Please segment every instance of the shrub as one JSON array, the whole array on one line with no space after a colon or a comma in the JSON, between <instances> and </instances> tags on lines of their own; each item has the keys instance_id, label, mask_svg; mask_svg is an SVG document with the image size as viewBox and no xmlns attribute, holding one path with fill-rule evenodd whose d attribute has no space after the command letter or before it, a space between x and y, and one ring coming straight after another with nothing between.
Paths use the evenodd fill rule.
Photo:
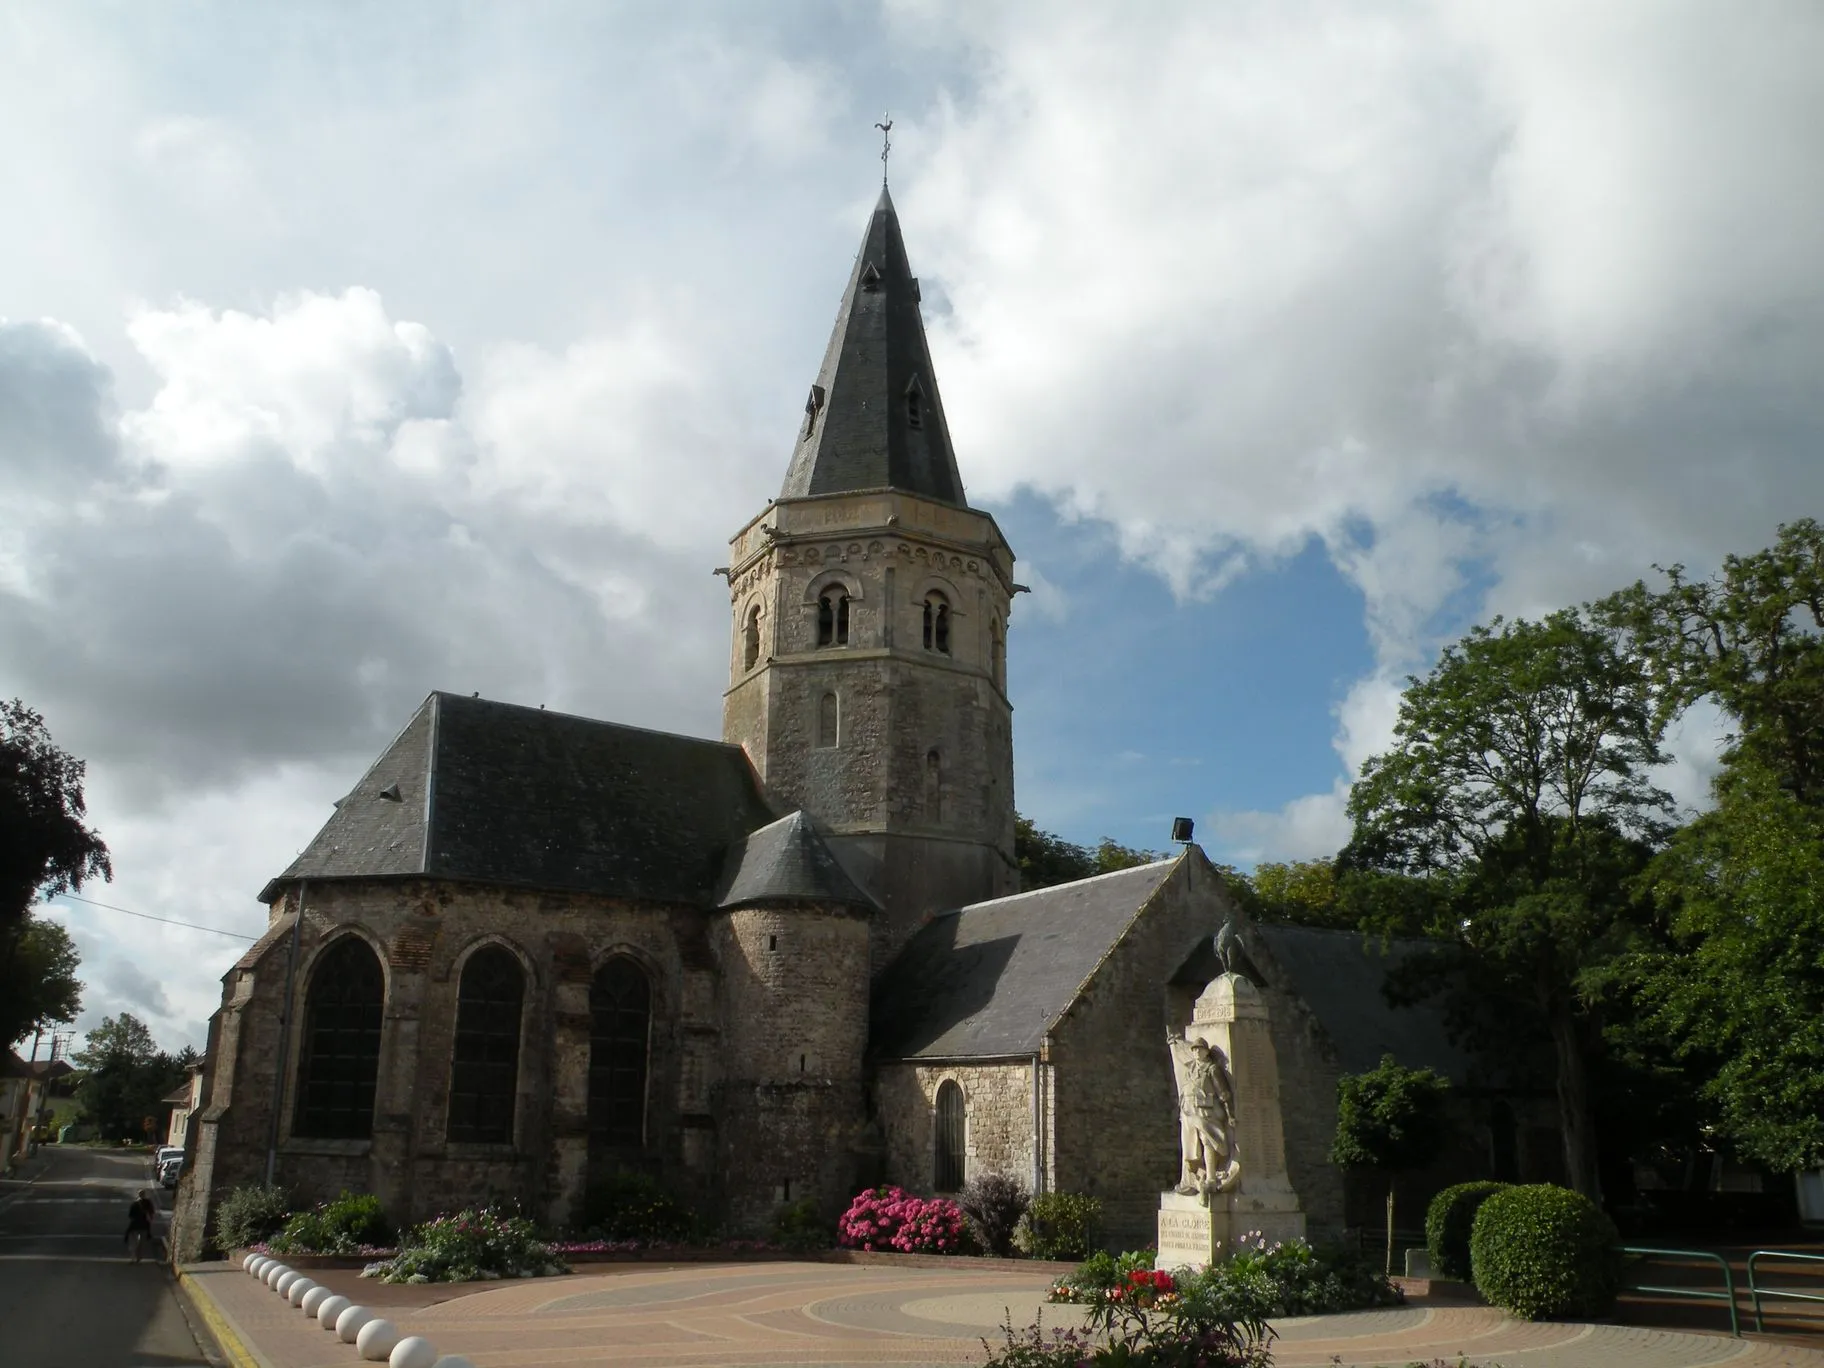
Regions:
<instances>
[{"instance_id":1,"label":"shrub","mask_svg":"<svg viewBox=\"0 0 1824 1368\"><path fill-rule=\"evenodd\" d=\"M459 1282L554 1275L569 1271L566 1265L538 1236L530 1219L506 1216L494 1211L472 1209L437 1218L411 1231L404 1246L393 1259L371 1265L362 1273L390 1283Z\"/></svg>"},{"instance_id":2,"label":"shrub","mask_svg":"<svg viewBox=\"0 0 1824 1368\"><path fill-rule=\"evenodd\" d=\"M821 1216L814 1201L803 1199L781 1207L775 1214L772 1227L773 1241L785 1249L794 1252L808 1252L828 1248L832 1242L831 1226Z\"/></svg>"},{"instance_id":3,"label":"shrub","mask_svg":"<svg viewBox=\"0 0 1824 1368\"><path fill-rule=\"evenodd\" d=\"M336 1198L307 1211L293 1214L280 1233L268 1243L277 1254L320 1253L344 1255L356 1254L387 1244L394 1234L377 1197L345 1191Z\"/></svg>"},{"instance_id":4,"label":"shrub","mask_svg":"<svg viewBox=\"0 0 1824 1368\"><path fill-rule=\"evenodd\" d=\"M965 1216L955 1202L942 1198L924 1199L893 1185L864 1191L855 1198L836 1226L840 1245L864 1250L933 1253L959 1253L966 1247Z\"/></svg>"},{"instance_id":5,"label":"shrub","mask_svg":"<svg viewBox=\"0 0 1824 1368\"><path fill-rule=\"evenodd\" d=\"M1464 1281L1470 1278L1470 1237L1476 1214L1487 1197L1509 1185L1501 1182L1485 1180L1454 1185L1438 1193L1428 1208L1425 1225L1425 1231L1432 1272L1435 1277Z\"/></svg>"},{"instance_id":6,"label":"shrub","mask_svg":"<svg viewBox=\"0 0 1824 1368\"><path fill-rule=\"evenodd\" d=\"M1080 1260L1086 1258L1099 1242L1102 1203L1096 1198L1080 1194L1053 1192L1034 1196L1015 1233L1014 1242L1022 1252L1035 1259L1056 1260Z\"/></svg>"},{"instance_id":7,"label":"shrub","mask_svg":"<svg viewBox=\"0 0 1824 1368\"><path fill-rule=\"evenodd\" d=\"M1402 1300L1399 1292L1366 1258L1336 1247L1314 1248L1301 1239L1269 1244L1259 1235L1244 1241L1226 1258L1203 1270L1180 1269L1175 1272L1180 1295L1195 1293L1237 1320L1342 1312L1395 1304ZM1114 1256L1100 1251L1052 1286L1048 1300L1091 1305L1113 1299L1134 1280L1135 1273L1153 1268L1154 1251L1146 1250Z\"/></svg>"},{"instance_id":8,"label":"shrub","mask_svg":"<svg viewBox=\"0 0 1824 1368\"><path fill-rule=\"evenodd\" d=\"M991 1174L970 1180L959 1195L958 1204L967 1217L976 1240L989 1253L1004 1257L1012 1253L1014 1233L1031 1202L1031 1194L1023 1183L1013 1177Z\"/></svg>"},{"instance_id":9,"label":"shrub","mask_svg":"<svg viewBox=\"0 0 1824 1368\"><path fill-rule=\"evenodd\" d=\"M1490 1302L1526 1319L1603 1316L1613 1307L1620 1283L1619 1235L1614 1225L1587 1197L1551 1184L1509 1187L1486 1197L1474 1220L1470 1242L1472 1274L1478 1291Z\"/></svg>"},{"instance_id":10,"label":"shrub","mask_svg":"<svg viewBox=\"0 0 1824 1368\"><path fill-rule=\"evenodd\" d=\"M251 1185L233 1189L222 1198L215 1212L216 1243L224 1251L248 1247L266 1240L284 1227L291 1209L288 1194L280 1187Z\"/></svg>"},{"instance_id":11,"label":"shrub","mask_svg":"<svg viewBox=\"0 0 1824 1368\"><path fill-rule=\"evenodd\" d=\"M647 1244L680 1243L691 1240L697 1226L691 1210L649 1175L624 1169L590 1186L584 1197L583 1226L603 1238L622 1241L634 1240Z\"/></svg>"}]
</instances>

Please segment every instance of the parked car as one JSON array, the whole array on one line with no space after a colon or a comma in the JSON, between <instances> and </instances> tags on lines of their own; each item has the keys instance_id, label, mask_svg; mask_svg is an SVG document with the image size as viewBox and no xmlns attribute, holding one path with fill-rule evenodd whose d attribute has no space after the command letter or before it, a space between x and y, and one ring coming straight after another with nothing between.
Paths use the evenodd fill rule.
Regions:
<instances>
[{"instance_id":1,"label":"parked car","mask_svg":"<svg viewBox=\"0 0 1824 1368\"><path fill-rule=\"evenodd\" d=\"M161 1160L158 1167L158 1180L163 1187L173 1188L177 1186L183 1167L183 1155L181 1149L167 1158Z\"/></svg>"},{"instance_id":2,"label":"parked car","mask_svg":"<svg viewBox=\"0 0 1824 1368\"><path fill-rule=\"evenodd\" d=\"M163 1168L167 1161L173 1157L181 1159L184 1149L180 1146L165 1145L157 1148L152 1156L150 1165L152 1176L162 1180Z\"/></svg>"}]
</instances>

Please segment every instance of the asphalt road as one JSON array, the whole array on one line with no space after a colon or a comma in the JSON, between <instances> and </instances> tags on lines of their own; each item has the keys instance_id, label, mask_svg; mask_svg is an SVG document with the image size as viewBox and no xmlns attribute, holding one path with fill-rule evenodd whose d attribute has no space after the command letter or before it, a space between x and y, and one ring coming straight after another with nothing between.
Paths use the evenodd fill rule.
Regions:
<instances>
[{"instance_id":1,"label":"asphalt road","mask_svg":"<svg viewBox=\"0 0 1824 1368\"><path fill-rule=\"evenodd\" d=\"M148 1178L148 1155L48 1145L0 1188L0 1308L4 1308L4 1327L0 1329L0 1360L9 1368L205 1368L208 1363L193 1334L169 1268L148 1255L141 1264L130 1263L123 1240L127 1209L139 1189L151 1188L162 1212L156 1230L165 1234L171 1197Z\"/></svg>"}]
</instances>

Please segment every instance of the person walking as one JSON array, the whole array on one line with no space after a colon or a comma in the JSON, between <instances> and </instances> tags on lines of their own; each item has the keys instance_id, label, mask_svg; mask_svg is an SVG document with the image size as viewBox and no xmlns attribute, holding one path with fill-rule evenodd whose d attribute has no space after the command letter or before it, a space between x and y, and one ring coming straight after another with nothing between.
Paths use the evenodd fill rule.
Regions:
<instances>
[{"instance_id":1,"label":"person walking","mask_svg":"<svg viewBox=\"0 0 1824 1368\"><path fill-rule=\"evenodd\" d=\"M150 1190L140 1190L136 1199L130 1206L127 1226L124 1239L131 1252L131 1261L135 1264L140 1263L142 1253L147 1246L156 1246L152 1223L157 1209Z\"/></svg>"}]
</instances>

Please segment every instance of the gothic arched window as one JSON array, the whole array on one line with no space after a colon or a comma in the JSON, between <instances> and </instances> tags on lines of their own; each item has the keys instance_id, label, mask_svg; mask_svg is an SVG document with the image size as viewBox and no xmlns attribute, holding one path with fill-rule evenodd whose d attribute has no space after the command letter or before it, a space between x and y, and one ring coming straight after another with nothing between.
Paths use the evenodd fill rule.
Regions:
<instances>
[{"instance_id":1,"label":"gothic arched window","mask_svg":"<svg viewBox=\"0 0 1824 1368\"><path fill-rule=\"evenodd\" d=\"M447 1139L464 1142L509 1143L513 1140L521 1020L524 997L524 974L516 957L502 946L490 945L476 951L466 962L459 983L455 1041L452 1060Z\"/></svg>"},{"instance_id":2,"label":"gothic arched window","mask_svg":"<svg viewBox=\"0 0 1824 1368\"><path fill-rule=\"evenodd\" d=\"M384 974L378 957L365 941L353 934L341 937L321 955L313 968L306 996L292 1134L312 1138L365 1139L371 1137L384 1001Z\"/></svg>"},{"instance_id":3,"label":"gothic arched window","mask_svg":"<svg viewBox=\"0 0 1824 1368\"><path fill-rule=\"evenodd\" d=\"M934 1189L939 1192L956 1192L962 1189L966 1180L966 1148L965 1099L960 1085L953 1080L946 1080L938 1087L935 1111L935 1160Z\"/></svg>"},{"instance_id":4,"label":"gothic arched window","mask_svg":"<svg viewBox=\"0 0 1824 1368\"><path fill-rule=\"evenodd\" d=\"M743 669L752 670L758 662L760 647L760 607L756 604L749 611L745 619L743 630Z\"/></svg>"},{"instance_id":5,"label":"gothic arched window","mask_svg":"<svg viewBox=\"0 0 1824 1368\"><path fill-rule=\"evenodd\" d=\"M837 694L833 692L828 692L821 696L819 706L816 743L819 748L833 748L838 745L839 731L839 702Z\"/></svg>"},{"instance_id":6,"label":"gothic arched window","mask_svg":"<svg viewBox=\"0 0 1824 1368\"><path fill-rule=\"evenodd\" d=\"M591 1144L639 1148L644 1143L651 1005L651 987L644 969L628 955L615 955L595 973L590 990L591 1036L588 1094L588 1120Z\"/></svg>"},{"instance_id":7,"label":"gothic arched window","mask_svg":"<svg viewBox=\"0 0 1824 1368\"><path fill-rule=\"evenodd\" d=\"M947 654L951 652L951 610L947 599L943 593L934 590L926 595L923 611L923 644L925 649Z\"/></svg>"},{"instance_id":8,"label":"gothic arched window","mask_svg":"<svg viewBox=\"0 0 1824 1368\"><path fill-rule=\"evenodd\" d=\"M817 645L823 647L849 644L850 598L845 588L838 583L823 590L818 599L818 624Z\"/></svg>"}]
</instances>

